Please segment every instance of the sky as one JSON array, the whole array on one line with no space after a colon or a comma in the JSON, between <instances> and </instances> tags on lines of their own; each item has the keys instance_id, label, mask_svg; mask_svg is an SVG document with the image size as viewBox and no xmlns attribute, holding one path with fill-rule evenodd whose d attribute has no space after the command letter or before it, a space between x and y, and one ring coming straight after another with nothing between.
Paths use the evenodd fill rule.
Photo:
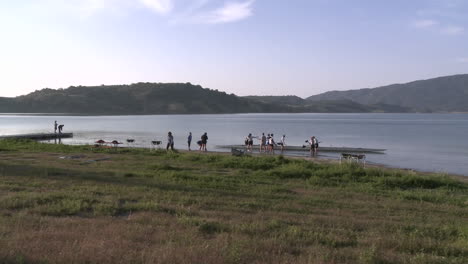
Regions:
<instances>
[{"instance_id":1,"label":"sky","mask_svg":"<svg viewBox=\"0 0 468 264\"><path fill-rule=\"evenodd\" d=\"M0 96L11 97L22 95L44 88L65 88L78 85L125 84L140 82L190 82L204 87L241 95L295 95L306 97L328 91L367 88L468 72L468 0L226 0L0 0Z\"/></svg>"}]
</instances>

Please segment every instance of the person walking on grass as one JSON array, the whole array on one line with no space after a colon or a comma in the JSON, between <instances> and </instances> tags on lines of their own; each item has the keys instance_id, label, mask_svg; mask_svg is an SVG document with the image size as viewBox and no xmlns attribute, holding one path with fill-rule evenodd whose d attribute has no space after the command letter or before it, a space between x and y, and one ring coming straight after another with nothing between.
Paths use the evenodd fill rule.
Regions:
<instances>
[{"instance_id":1,"label":"person walking on grass","mask_svg":"<svg viewBox=\"0 0 468 264\"><path fill-rule=\"evenodd\" d=\"M192 134L190 131L187 139L188 146L188 150L191 151L191 146L192 138Z\"/></svg>"},{"instance_id":2,"label":"person walking on grass","mask_svg":"<svg viewBox=\"0 0 468 264\"><path fill-rule=\"evenodd\" d=\"M207 146L206 148L208 138L207 133L206 131L201 137L201 143L202 143L200 147L200 151L204 151L206 152L207 150Z\"/></svg>"},{"instance_id":3,"label":"person walking on grass","mask_svg":"<svg viewBox=\"0 0 468 264\"><path fill-rule=\"evenodd\" d=\"M166 150L169 150L170 147L172 151L173 149L174 151L174 138L171 132L168 132L167 141L167 145Z\"/></svg>"}]
</instances>

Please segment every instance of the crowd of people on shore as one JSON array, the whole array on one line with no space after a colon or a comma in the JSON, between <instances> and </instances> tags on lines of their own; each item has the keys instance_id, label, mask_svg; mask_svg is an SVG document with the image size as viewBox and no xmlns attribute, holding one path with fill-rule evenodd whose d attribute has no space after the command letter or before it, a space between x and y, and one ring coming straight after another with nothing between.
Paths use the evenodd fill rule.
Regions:
<instances>
[{"instance_id":1,"label":"crowd of people on shore","mask_svg":"<svg viewBox=\"0 0 468 264\"><path fill-rule=\"evenodd\" d=\"M260 145L259 149L260 153L273 153L274 155L276 145L280 147L281 152L283 152L286 146L286 135L282 136L279 142L275 142L273 133L268 133L265 137L265 133L262 133L262 136L258 137L259 136L253 136L250 132L245 139L244 143L248 152L253 152L254 139L260 140ZM309 140L304 141L309 144L310 152L316 153L319 147L319 143L316 137L312 136Z\"/></svg>"},{"instance_id":2,"label":"crowd of people on shore","mask_svg":"<svg viewBox=\"0 0 468 264\"><path fill-rule=\"evenodd\" d=\"M280 147L281 152L283 152L286 146L286 135L283 135L277 143L274 139L274 134L269 132L266 136L264 132L261 136L253 136L250 132L245 139L244 143L247 151L252 153L254 144L254 139L260 140L259 149L259 153L275 153L275 147ZM310 139L305 141L310 149L311 153L316 153L319 146L319 142L315 136L312 136ZM200 138L200 140L196 142L199 147L199 151L207 151L207 146L208 136L206 131ZM172 132L168 132L166 150L174 150L174 137ZM191 151L191 148L193 136L190 131L187 140L188 151Z\"/></svg>"},{"instance_id":3,"label":"crowd of people on shore","mask_svg":"<svg viewBox=\"0 0 468 264\"><path fill-rule=\"evenodd\" d=\"M207 150L207 148L208 136L206 131L201 137L199 141L197 141L197 145L199 146L199 151L203 151L206 152ZM168 132L166 150L170 150L168 149L174 150L174 138L172 132ZM191 151L191 145L193 137L191 132L189 132L189 134L187 138L187 142L188 150Z\"/></svg>"},{"instance_id":4,"label":"crowd of people on shore","mask_svg":"<svg viewBox=\"0 0 468 264\"><path fill-rule=\"evenodd\" d=\"M281 153L285 149L286 143L286 135L282 136L279 142L275 142L273 133L268 133L266 136L264 132L261 136L253 136L250 132L245 139L245 147L248 152L252 152L254 144L254 139L260 140L259 149L259 153L270 153L274 154L275 150L275 147L280 146ZM199 147L199 151L208 151L207 148L208 136L206 132L201 135L200 140L196 142ZM309 144L310 149L311 153L315 153L317 151L319 143L316 137L312 136L309 140L304 141ZM166 150L174 150L174 136L170 130L167 135L167 141ZM56 120L54 123L54 133L57 134L57 132L61 134L64 126L63 124L59 125ZM187 139L187 146L189 151L191 151L192 141L193 137L192 132L189 132ZM95 142L100 144L104 143L109 143L102 140ZM162 142L160 141L152 141L158 145ZM127 142L133 142L133 139L127 139ZM114 145L119 144L123 144L116 141Z\"/></svg>"}]
</instances>

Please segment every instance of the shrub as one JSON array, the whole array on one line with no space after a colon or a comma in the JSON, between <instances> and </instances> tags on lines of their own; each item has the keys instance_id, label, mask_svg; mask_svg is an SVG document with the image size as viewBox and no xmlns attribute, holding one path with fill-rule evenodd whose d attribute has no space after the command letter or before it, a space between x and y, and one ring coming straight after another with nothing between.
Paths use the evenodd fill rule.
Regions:
<instances>
[{"instance_id":1,"label":"shrub","mask_svg":"<svg viewBox=\"0 0 468 264\"><path fill-rule=\"evenodd\" d=\"M210 235L223 232L228 231L228 228L222 224L218 222L204 222L206 223L202 223L199 227L199 231L202 233Z\"/></svg>"},{"instance_id":2,"label":"shrub","mask_svg":"<svg viewBox=\"0 0 468 264\"><path fill-rule=\"evenodd\" d=\"M461 182L456 181L447 177L435 176L431 176L409 175L410 174L403 175L395 174L397 175L380 178L376 181L376 185L382 187L393 189L414 189L418 188L423 189L436 189L440 188L457 189L465 189L468 187Z\"/></svg>"}]
</instances>

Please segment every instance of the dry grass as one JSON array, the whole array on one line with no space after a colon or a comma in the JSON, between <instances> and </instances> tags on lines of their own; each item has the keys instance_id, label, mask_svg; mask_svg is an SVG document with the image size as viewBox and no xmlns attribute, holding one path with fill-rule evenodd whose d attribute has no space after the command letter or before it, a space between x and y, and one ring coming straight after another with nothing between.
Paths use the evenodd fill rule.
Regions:
<instances>
[{"instance_id":1,"label":"dry grass","mask_svg":"<svg viewBox=\"0 0 468 264\"><path fill-rule=\"evenodd\" d=\"M142 150L94 150L84 147L46 146L29 142L0 142L0 201L0 263L468 263L468 202L467 185L445 176L421 175L415 173L372 168L368 170L279 158L234 158L228 156L161 152L149 153ZM59 159L59 156L85 155L76 159ZM104 158L111 159L92 162Z\"/></svg>"}]
</instances>

